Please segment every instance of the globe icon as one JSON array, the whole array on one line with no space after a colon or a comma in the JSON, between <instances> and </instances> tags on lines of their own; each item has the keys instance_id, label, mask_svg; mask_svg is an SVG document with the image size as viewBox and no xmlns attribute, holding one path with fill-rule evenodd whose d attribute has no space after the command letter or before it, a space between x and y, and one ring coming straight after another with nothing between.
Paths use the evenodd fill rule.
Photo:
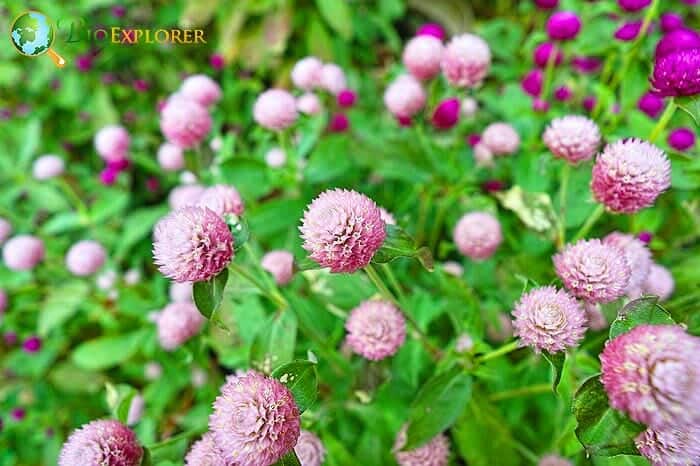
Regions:
<instances>
[{"instance_id":1,"label":"globe icon","mask_svg":"<svg viewBox=\"0 0 700 466\"><path fill-rule=\"evenodd\" d=\"M11 26L11 41L19 53L29 56L37 56L49 51L55 37L53 25L47 16L37 11L28 11L17 17Z\"/></svg>"}]
</instances>

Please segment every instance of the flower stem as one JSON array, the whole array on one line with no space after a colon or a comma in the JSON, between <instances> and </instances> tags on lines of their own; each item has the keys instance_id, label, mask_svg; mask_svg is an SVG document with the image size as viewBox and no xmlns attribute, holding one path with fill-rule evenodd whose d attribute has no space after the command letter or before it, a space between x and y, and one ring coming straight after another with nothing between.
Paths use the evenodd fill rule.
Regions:
<instances>
[{"instance_id":1,"label":"flower stem","mask_svg":"<svg viewBox=\"0 0 700 466\"><path fill-rule=\"evenodd\" d=\"M515 340L477 358L479 362L484 362L490 360L495 359L499 357L510 353L520 348L518 340Z\"/></svg>"},{"instance_id":2,"label":"flower stem","mask_svg":"<svg viewBox=\"0 0 700 466\"><path fill-rule=\"evenodd\" d=\"M605 208L603 204L599 204L596 208L589 216L583 225L574 237L572 241L574 242L579 240L588 234L588 233L594 225L600 218L605 212Z\"/></svg>"},{"instance_id":3,"label":"flower stem","mask_svg":"<svg viewBox=\"0 0 700 466\"><path fill-rule=\"evenodd\" d=\"M544 81L541 92L540 97L541 101L547 101L549 97L550 90L552 86L553 78L553 74L555 66L556 60L559 50L555 45L550 54L546 63Z\"/></svg>"},{"instance_id":4,"label":"flower stem","mask_svg":"<svg viewBox=\"0 0 700 466\"><path fill-rule=\"evenodd\" d=\"M677 107L676 103L674 102L673 98L670 98L662 115L650 134L648 140L651 143L656 142L655 141L668 124L673 116Z\"/></svg>"},{"instance_id":5,"label":"flower stem","mask_svg":"<svg viewBox=\"0 0 700 466\"><path fill-rule=\"evenodd\" d=\"M552 386L549 382L545 384L538 384L494 393L488 398L492 401L498 401L518 397L538 394L549 393L552 391Z\"/></svg>"},{"instance_id":6,"label":"flower stem","mask_svg":"<svg viewBox=\"0 0 700 466\"><path fill-rule=\"evenodd\" d=\"M566 163L561 172L561 180L559 196L559 226L557 246L559 249L565 244L566 238L566 206L568 191L568 187L571 171L570 163Z\"/></svg>"},{"instance_id":7,"label":"flower stem","mask_svg":"<svg viewBox=\"0 0 700 466\"><path fill-rule=\"evenodd\" d=\"M382 268L385 272L389 279L390 284L392 285L397 294L398 299L401 303L405 303L406 298L400 285L389 264L382 264Z\"/></svg>"},{"instance_id":8,"label":"flower stem","mask_svg":"<svg viewBox=\"0 0 700 466\"><path fill-rule=\"evenodd\" d=\"M272 292L262 283L255 277L246 270L233 261L229 265L229 269L233 271L248 281L260 290L260 292L281 309L288 307L287 301L278 293Z\"/></svg>"},{"instance_id":9,"label":"flower stem","mask_svg":"<svg viewBox=\"0 0 700 466\"><path fill-rule=\"evenodd\" d=\"M88 209L83 201L73 188L66 180L62 178L58 178L57 180L60 187L71 201L74 205L78 213L81 220L86 222L90 220Z\"/></svg>"},{"instance_id":10,"label":"flower stem","mask_svg":"<svg viewBox=\"0 0 700 466\"><path fill-rule=\"evenodd\" d=\"M204 428L200 428L198 429L194 429L187 431L181 433L151 445L146 448L152 451L157 450L168 446L181 440L190 438L202 434L207 430Z\"/></svg>"}]
</instances>

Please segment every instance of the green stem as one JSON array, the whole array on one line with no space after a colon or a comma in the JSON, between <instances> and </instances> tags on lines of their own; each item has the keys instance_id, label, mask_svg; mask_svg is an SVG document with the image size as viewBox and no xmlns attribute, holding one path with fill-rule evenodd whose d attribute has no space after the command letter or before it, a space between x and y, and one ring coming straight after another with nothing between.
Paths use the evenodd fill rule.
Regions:
<instances>
[{"instance_id":1,"label":"green stem","mask_svg":"<svg viewBox=\"0 0 700 466\"><path fill-rule=\"evenodd\" d=\"M520 348L518 339L504 345L497 349L478 357L478 361L483 362L497 358L510 353Z\"/></svg>"},{"instance_id":2,"label":"green stem","mask_svg":"<svg viewBox=\"0 0 700 466\"><path fill-rule=\"evenodd\" d=\"M187 431L181 433L164 440L151 445L147 447L150 451L157 450L161 448L166 447L181 440L190 438L202 434L207 430L204 428L200 428L198 429L194 429Z\"/></svg>"},{"instance_id":3,"label":"green stem","mask_svg":"<svg viewBox=\"0 0 700 466\"><path fill-rule=\"evenodd\" d=\"M385 272L388 278L391 285L397 293L398 299L401 303L405 303L406 298L400 285L389 264L384 263L386 264L382 264L382 268Z\"/></svg>"},{"instance_id":4,"label":"green stem","mask_svg":"<svg viewBox=\"0 0 700 466\"><path fill-rule=\"evenodd\" d=\"M605 212L605 208L603 204L599 204L596 208L589 216L583 225L574 237L572 241L573 242L577 241L586 236L591 229L604 213Z\"/></svg>"},{"instance_id":5,"label":"green stem","mask_svg":"<svg viewBox=\"0 0 700 466\"><path fill-rule=\"evenodd\" d=\"M280 295L272 292L254 276L234 262L231 262L228 268L247 280L260 290L260 292L281 309L288 307L287 301Z\"/></svg>"},{"instance_id":6,"label":"green stem","mask_svg":"<svg viewBox=\"0 0 700 466\"><path fill-rule=\"evenodd\" d=\"M662 115L657 123L649 135L648 140L651 143L656 142L655 141L668 124L672 118L676 110L677 106L672 98L670 98Z\"/></svg>"},{"instance_id":7,"label":"green stem","mask_svg":"<svg viewBox=\"0 0 700 466\"><path fill-rule=\"evenodd\" d=\"M547 61L545 71L545 77L541 92L540 99L543 101L547 101L549 96L550 90L552 86L553 76L556 60L559 50L555 45L550 54Z\"/></svg>"},{"instance_id":8,"label":"green stem","mask_svg":"<svg viewBox=\"0 0 700 466\"><path fill-rule=\"evenodd\" d=\"M510 438L509 440L510 442L520 454L534 464L539 464L540 458L533 452L528 448L519 442L514 439Z\"/></svg>"},{"instance_id":9,"label":"green stem","mask_svg":"<svg viewBox=\"0 0 700 466\"><path fill-rule=\"evenodd\" d=\"M58 178L57 180L60 187L71 201L71 202L75 207L82 221L88 221L90 217L87 207L83 201L73 189L71 185L63 178Z\"/></svg>"},{"instance_id":10,"label":"green stem","mask_svg":"<svg viewBox=\"0 0 700 466\"><path fill-rule=\"evenodd\" d=\"M545 384L539 384L498 392L493 394L488 398L492 401L498 401L518 397L538 394L549 393L552 391L552 386L550 382Z\"/></svg>"},{"instance_id":11,"label":"green stem","mask_svg":"<svg viewBox=\"0 0 700 466\"><path fill-rule=\"evenodd\" d=\"M557 246L560 248L565 244L566 238L566 206L568 191L568 187L571 171L570 163L566 163L561 172L561 180L559 196L559 230Z\"/></svg>"}]
</instances>

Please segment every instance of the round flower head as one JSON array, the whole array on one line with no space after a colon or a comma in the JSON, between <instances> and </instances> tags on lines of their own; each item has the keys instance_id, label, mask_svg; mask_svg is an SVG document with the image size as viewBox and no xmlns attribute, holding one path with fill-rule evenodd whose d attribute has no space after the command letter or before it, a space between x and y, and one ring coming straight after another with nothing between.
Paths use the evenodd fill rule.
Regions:
<instances>
[{"instance_id":1,"label":"round flower head","mask_svg":"<svg viewBox=\"0 0 700 466\"><path fill-rule=\"evenodd\" d=\"M196 203L201 207L206 207L221 216L225 214L232 214L239 216L243 214L244 210L244 205L241 196L233 186L220 184L207 188L203 193Z\"/></svg>"},{"instance_id":2,"label":"round flower head","mask_svg":"<svg viewBox=\"0 0 700 466\"><path fill-rule=\"evenodd\" d=\"M543 142L555 156L564 159L573 164L583 161L591 159L594 155L600 143L601 136L598 127L595 122L583 116L570 115L553 120L543 134Z\"/></svg>"},{"instance_id":3,"label":"round flower head","mask_svg":"<svg viewBox=\"0 0 700 466\"><path fill-rule=\"evenodd\" d=\"M36 160L33 165L33 177L38 180L44 180L59 176L63 173L65 168L63 160L59 157L55 155L43 155Z\"/></svg>"},{"instance_id":4,"label":"round flower head","mask_svg":"<svg viewBox=\"0 0 700 466\"><path fill-rule=\"evenodd\" d=\"M455 345L455 351L458 353L466 353L470 351L474 348L474 342L470 335L466 334L461 334L457 339Z\"/></svg>"},{"instance_id":5,"label":"round flower head","mask_svg":"<svg viewBox=\"0 0 700 466\"><path fill-rule=\"evenodd\" d=\"M548 35L551 40L570 40L575 38L578 34L581 28L581 21L577 15L573 12L567 11L560 11L551 15L546 24L546 27Z\"/></svg>"},{"instance_id":6,"label":"round flower head","mask_svg":"<svg viewBox=\"0 0 700 466\"><path fill-rule=\"evenodd\" d=\"M453 237L459 251L464 255L473 260L481 260L486 259L492 256L500 245L503 239L500 223L494 216L486 212L472 212L464 215L459 221L454 230Z\"/></svg>"},{"instance_id":7,"label":"round flower head","mask_svg":"<svg viewBox=\"0 0 700 466\"><path fill-rule=\"evenodd\" d=\"M608 210L619 213L633 213L652 205L658 196L670 187L671 179L671 166L666 154L652 144L638 139L628 139L609 144L596 159L592 172L591 188L595 199L605 205Z\"/></svg>"},{"instance_id":8,"label":"round flower head","mask_svg":"<svg viewBox=\"0 0 700 466\"><path fill-rule=\"evenodd\" d=\"M181 85L179 92L186 97L196 102L205 107L208 107L218 102L222 97L222 91L218 83L206 75L198 74L186 78Z\"/></svg>"},{"instance_id":9,"label":"round flower head","mask_svg":"<svg viewBox=\"0 0 700 466\"><path fill-rule=\"evenodd\" d=\"M103 246L98 242L90 240L84 240L76 243L71 247L66 255L65 261L68 269L71 273L77 276L87 276L92 274L99 270L104 264L106 257L106 252Z\"/></svg>"},{"instance_id":10,"label":"round flower head","mask_svg":"<svg viewBox=\"0 0 700 466\"><path fill-rule=\"evenodd\" d=\"M493 153L485 143L479 142L474 146L473 153L474 158L477 166L482 167L489 167L493 166Z\"/></svg>"},{"instance_id":11,"label":"round flower head","mask_svg":"<svg viewBox=\"0 0 700 466\"><path fill-rule=\"evenodd\" d=\"M406 435L407 426L404 426L399 432L395 441L394 448L394 452L397 463L401 466L447 466L449 457L449 443L447 437L441 433L422 446L410 451L401 451L407 440L407 433Z\"/></svg>"},{"instance_id":12,"label":"round flower head","mask_svg":"<svg viewBox=\"0 0 700 466\"><path fill-rule=\"evenodd\" d=\"M416 36L426 35L434 37L440 40L444 40L446 35L444 28L440 24L432 23L427 23L420 26L416 32Z\"/></svg>"},{"instance_id":13,"label":"round flower head","mask_svg":"<svg viewBox=\"0 0 700 466\"><path fill-rule=\"evenodd\" d=\"M294 257L290 252L283 250L277 250L275 251L271 251L264 255L261 261L262 268L272 274L275 280L278 285L285 285L290 282L293 276L294 266Z\"/></svg>"},{"instance_id":14,"label":"round flower head","mask_svg":"<svg viewBox=\"0 0 700 466\"><path fill-rule=\"evenodd\" d=\"M440 73L441 61L444 47L441 40L429 35L418 35L410 40L405 46L402 57L404 65L412 75L421 80L431 79Z\"/></svg>"},{"instance_id":15,"label":"round flower head","mask_svg":"<svg viewBox=\"0 0 700 466\"><path fill-rule=\"evenodd\" d=\"M352 272L369 264L374 254L381 246L386 236L385 225L378 207L370 198L357 192L339 189L323 191L307 208L300 227L303 241L303 248L308 251L311 258L323 267L328 267L333 273Z\"/></svg>"},{"instance_id":16,"label":"round flower head","mask_svg":"<svg viewBox=\"0 0 700 466\"><path fill-rule=\"evenodd\" d=\"M700 464L700 427L695 425L681 427L675 426L658 430L648 429L639 434L635 439L635 443L640 453L649 460L652 466L687 466Z\"/></svg>"},{"instance_id":17,"label":"round flower head","mask_svg":"<svg viewBox=\"0 0 700 466\"><path fill-rule=\"evenodd\" d=\"M379 207L381 219L383 220L386 225L396 225L396 221L393 215L383 207Z\"/></svg>"},{"instance_id":18,"label":"round flower head","mask_svg":"<svg viewBox=\"0 0 700 466\"><path fill-rule=\"evenodd\" d=\"M614 38L623 41L631 41L637 38L637 37L641 31L642 21L624 22L614 33Z\"/></svg>"},{"instance_id":19,"label":"round flower head","mask_svg":"<svg viewBox=\"0 0 700 466\"><path fill-rule=\"evenodd\" d=\"M447 273L456 277L460 277L463 275L464 269L462 265L458 262L454 261L446 261L443 265L443 270Z\"/></svg>"},{"instance_id":20,"label":"round flower head","mask_svg":"<svg viewBox=\"0 0 700 466\"><path fill-rule=\"evenodd\" d=\"M634 12L639 11L647 7L651 2L651 0L617 0L618 5L624 10L628 12Z\"/></svg>"},{"instance_id":21,"label":"round flower head","mask_svg":"<svg viewBox=\"0 0 700 466\"><path fill-rule=\"evenodd\" d=\"M157 152L157 161L162 169L169 172L181 170L185 167L185 160L183 150L182 148L174 144L168 143L164 143L159 148Z\"/></svg>"},{"instance_id":22,"label":"round flower head","mask_svg":"<svg viewBox=\"0 0 700 466\"><path fill-rule=\"evenodd\" d=\"M677 13L671 12L667 12L660 15L660 22L661 28L663 33L667 33L683 28L684 22L683 17Z\"/></svg>"},{"instance_id":23,"label":"round flower head","mask_svg":"<svg viewBox=\"0 0 700 466\"><path fill-rule=\"evenodd\" d=\"M655 57L657 60L670 54L676 51L694 49L700 47L700 33L691 29L682 28L666 34L659 41L655 49Z\"/></svg>"},{"instance_id":24,"label":"round flower head","mask_svg":"<svg viewBox=\"0 0 700 466\"><path fill-rule=\"evenodd\" d=\"M491 53L488 44L481 38L472 34L463 34L458 36L453 37L444 50L441 66L443 72L449 84L458 87L467 87L472 88L478 86L486 76L490 68L491 62Z\"/></svg>"},{"instance_id":25,"label":"round flower head","mask_svg":"<svg viewBox=\"0 0 700 466\"><path fill-rule=\"evenodd\" d=\"M314 115L318 114L321 110L321 104L319 99L317 95L309 92L302 95L296 99L296 107L298 111L307 115Z\"/></svg>"},{"instance_id":26,"label":"round flower head","mask_svg":"<svg viewBox=\"0 0 700 466\"><path fill-rule=\"evenodd\" d=\"M294 450L302 466L321 466L325 458L326 452L320 438L313 433L305 430L301 430L299 438Z\"/></svg>"},{"instance_id":27,"label":"round flower head","mask_svg":"<svg viewBox=\"0 0 700 466\"><path fill-rule=\"evenodd\" d=\"M460 111L460 101L456 98L449 98L440 102L432 114L431 121L434 127L438 129L448 129L456 125L459 119Z\"/></svg>"},{"instance_id":28,"label":"round flower head","mask_svg":"<svg viewBox=\"0 0 700 466\"><path fill-rule=\"evenodd\" d=\"M241 375L229 377L221 389L221 393L215 400L213 413L210 417L209 424L215 443L221 450L225 459L231 463L249 466L269 466L277 461L295 446L300 434L300 414L291 392L277 380L266 377L254 371L249 371Z\"/></svg>"},{"instance_id":29,"label":"round flower head","mask_svg":"<svg viewBox=\"0 0 700 466\"><path fill-rule=\"evenodd\" d=\"M695 143L695 135L693 131L687 128L677 128L670 132L667 141L669 145L674 149L680 151L685 151L693 147Z\"/></svg>"},{"instance_id":30,"label":"round flower head","mask_svg":"<svg viewBox=\"0 0 700 466\"><path fill-rule=\"evenodd\" d=\"M538 8L545 10L552 9L556 8L559 4L559 0L534 0L534 2Z\"/></svg>"},{"instance_id":31,"label":"round flower head","mask_svg":"<svg viewBox=\"0 0 700 466\"><path fill-rule=\"evenodd\" d=\"M183 148L191 148L201 143L210 131L212 126L212 120L206 108L197 102L182 95L173 95L168 100L160 115L160 127L162 132L168 141Z\"/></svg>"},{"instance_id":32,"label":"round flower head","mask_svg":"<svg viewBox=\"0 0 700 466\"><path fill-rule=\"evenodd\" d=\"M581 240L574 244L567 245L564 250L553 257L556 272L569 292L575 296L591 303L607 303L619 298L624 295L629 285L631 270L624 253L618 247L603 243L598 239Z\"/></svg>"},{"instance_id":33,"label":"round flower head","mask_svg":"<svg viewBox=\"0 0 700 466\"><path fill-rule=\"evenodd\" d=\"M657 118L663 110L664 106L664 101L662 98L651 92L646 92L639 100L637 105L638 109L645 113L651 118Z\"/></svg>"},{"instance_id":34,"label":"round flower head","mask_svg":"<svg viewBox=\"0 0 700 466\"><path fill-rule=\"evenodd\" d=\"M343 113L337 113L332 115L329 122L328 127L329 132L342 132L346 131L349 127L350 123L349 118Z\"/></svg>"},{"instance_id":35,"label":"round flower head","mask_svg":"<svg viewBox=\"0 0 700 466\"><path fill-rule=\"evenodd\" d=\"M188 206L170 213L156 224L154 231L154 243L153 250L155 262L162 274L178 282L194 282L208 280L223 270L233 257L233 237L222 217L206 207L198 207Z\"/></svg>"},{"instance_id":36,"label":"round flower head","mask_svg":"<svg viewBox=\"0 0 700 466\"><path fill-rule=\"evenodd\" d=\"M673 277L668 269L658 264L652 264L642 288L644 294L649 294L658 296L662 302L663 301L667 300L672 294L675 287L675 283Z\"/></svg>"},{"instance_id":37,"label":"round flower head","mask_svg":"<svg viewBox=\"0 0 700 466\"><path fill-rule=\"evenodd\" d=\"M393 115L402 118L409 118L422 109L426 101L426 95L420 83L415 78L410 75L401 75L392 82L387 88L384 94L384 102L386 106Z\"/></svg>"},{"instance_id":38,"label":"round flower head","mask_svg":"<svg viewBox=\"0 0 700 466\"><path fill-rule=\"evenodd\" d=\"M274 130L282 130L291 126L296 122L298 115L296 108L296 101L293 95L286 91L281 89L270 89L259 95L255 102L253 110L253 115L256 122L267 129Z\"/></svg>"},{"instance_id":39,"label":"round flower head","mask_svg":"<svg viewBox=\"0 0 700 466\"><path fill-rule=\"evenodd\" d=\"M136 394L132 399L129 408L127 416L127 425L132 426L138 423L141 419L143 414L145 401L141 394Z\"/></svg>"},{"instance_id":40,"label":"round flower head","mask_svg":"<svg viewBox=\"0 0 700 466\"><path fill-rule=\"evenodd\" d=\"M62 447L58 460L58 466L140 466L143 454L143 449L139 444L135 434L126 426L115 420L96 420L84 425L72 433Z\"/></svg>"},{"instance_id":41,"label":"round flower head","mask_svg":"<svg viewBox=\"0 0 700 466\"><path fill-rule=\"evenodd\" d=\"M4 243L7 238L11 235L12 231L12 226L10 222L4 218L0 217L0 244Z\"/></svg>"},{"instance_id":42,"label":"round flower head","mask_svg":"<svg viewBox=\"0 0 700 466\"><path fill-rule=\"evenodd\" d=\"M588 303L584 303L584 309L586 313L588 329L589 328L594 331L599 331L604 329L608 327L608 323L606 318L600 309L600 305L596 304Z\"/></svg>"},{"instance_id":43,"label":"round flower head","mask_svg":"<svg viewBox=\"0 0 700 466\"><path fill-rule=\"evenodd\" d=\"M191 302L176 302L168 305L159 313L156 320L158 337L159 342L162 348L168 351L171 351L179 347L192 337L199 333L204 323L205 319L199 312L196 306Z\"/></svg>"},{"instance_id":44,"label":"round flower head","mask_svg":"<svg viewBox=\"0 0 700 466\"><path fill-rule=\"evenodd\" d=\"M347 83L345 74L340 66L330 63L332 64L324 64L321 70L321 86L331 94L336 95L345 89L347 89Z\"/></svg>"},{"instance_id":45,"label":"round flower head","mask_svg":"<svg viewBox=\"0 0 700 466\"><path fill-rule=\"evenodd\" d=\"M2 251L4 263L8 269L15 271L21 271L33 269L38 263L42 261L45 255L45 249L43 241L36 237L28 235L19 235L12 238L5 243Z\"/></svg>"},{"instance_id":46,"label":"round flower head","mask_svg":"<svg viewBox=\"0 0 700 466\"><path fill-rule=\"evenodd\" d=\"M536 466L573 466L573 463L568 460L557 455L546 455L541 458Z\"/></svg>"},{"instance_id":47,"label":"round flower head","mask_svg":"<svg viewBox=\"0 0 700 466\"><path fill-rule=\"evenodd\" d=\"M308 91L320 85L321 79L321 75L323 64L317 57L309 56L297 61L291 72L291 79L295 86L303 90Z\"/></svg>"},{"instance_id":48,"label":"round flower head","mask_svg":"<svg viewBox=\"0 0 700 466\"><path fill-rule=\"evenodd\" d=\"M626 413L634 420L654 429L659 429L690 424L697 426L700 419L700 362L697 357L700 346L700 338L689 335L681 327L673 325L641 325L608 341L600 356L601 364L601 381L608 395L611 406Z\"/></svg>"},{"instance_id":49,"label":"round flower head","mask_svg":"<svg viewBox=\"0 0 700 466\"><path fill-rule=\"evenodd\" d=\"M460 107L461 113L466 117L473 117L477 112L479 108L477 100L471 97L466 97L461 100Z\"/></svg>"},{"instance_id":50,"label":"round flower head","mask_svg":"<svg viewBox=\"0 0 700 466\"><path fill-rule=\"evenodd\" d=\"M522 78L521 83L521 87L525 93L533 97L538 97L542 91L543 79L543 74L542 70L538 69L534 69L529 72Z\"/></svg>"},{"instance_id":51,"label":"round flower head","mask_svg":"<svg viewBox=\"0 0 700 466\"><path fill-rule=\"evenodd\" d=\"M506 123L498 122L490 125L483 131L481 143L485 144L491 151L495 155L506 155L515 153L518 149L520 144L520 139L518 134L512 126Z\"/></svg>"},{"instance_id":52,"label":"round flower head","mask_svg":"<svg viewBox=\"0 0 700 466\"><path fill-rule=\"evenodd\" d=\"M618 232L612 232L603 239L603 243L620 248L624 254L631 271L629 283L627 290L627 294L641 288L649 273L652 262L651 254L647 246L635 236Z\"/></svg>"},{"instance_id":53,"label":"round flower head","mask_svg":"<svg viewBox=\"0 0 700 466\"><path fill-rule=\"evenodd\" d=\"M140 283L141 279L141 274L140 270L136 268L128 269L124 274L123 278L125 283L132 286Z\"/></svg>"},{"instance_id":54,"label":"round flower head","mask_svg":"<svg viewBox=\"0 0 700 466\"><path fill-rule=\"evenodd\" d=\"M595 57L579 56L575 56L571 61L572 67L577 71L583 74L590 74L599 71L602 66L602 62L599 58Z\"/></svg>"},{"instance_id":55,"label":"round flower head","mask_svg":"<svg viewBox=\"0 0 700 466\"><path fill-rule=\"evenodd\" d=\"M544 42L536 47L533 52L533 60L536 65L541 68L546 68L549 59L554 55L554 65L557 66L561 64L563 60L563 53L556 46L556 45L550 42Z\"/></svg>"},{"instance_id":56,"label":"round flower head","mask_svg":"<svg viewBox=\"0 0 700 466\"><path fill-rule=\"evenodd\" d=\"M179 209L183 207L196 205L199 199L205 190L204 186L194 184L175 187L169 194L168 199L169 206L173 209Z\"/></svg>"},{"instance_id":57,"label":"round flower head","mask_svg":"<svg viewBox=\"0 0 700 466\"><path fill-rule=\"evenodd\" d=\"M270 149L265 155L265 160L268 166L272 168L279 168L285 165L286 161L286 153L280 148L276 147Z\"/></svg>"},{"instance_id":58,"label":"round flower head","mask_svg":"<svg viewBox=\"0 0 700 466\"><path fill-rule=\"evenodd\" d=\"M144 375L146 379L151 381L159 379L162 375L163 370L161 365L156 362L150 362L145 365L144 371Z\"/></svg>"},{"instance_id":59,"label":"round flower head","mask_svg":"<svg viewBox=\"0 0 700 466\"><path fill-rule=\"evenodd\" d=\"M194 443L191 447L185 458L185 466L231 466L231 464L225 459L223 454L214 442L213 436L209 431L203 435L201 439Z\"/></svg>"},{"instance_id":60,"label":"round flower head","mask_svg":"<svg viewBox=\"0 0 700 466\"><path fill-rule=\"evenodd\" d=\"M184 282L180 283L176 282L171 282L169 289L169 297L172 302L190 302L193 300L192 293L193 285L189 282Z\"/></svg>"},{"instance_id":61,"label":"round flower head","mask_svg":"<svg viewBox=\"0 0 700 466\"><path fill-rule=\"evenodd\" d=\"M349 108L353 107L357 99L357 95L354 90L346 89L337 94L336 99L338 105L343 108Z\"/></svg>"},{"instance_id":62,"label":"round flower head","mask_svg":"<svg viewBox=\"0 0 700 466\"><path fill-rule=\"evenodd\" d=\"M672 96L676 97L685 96L692 96L700 93L700 48L676 51L658 59L655 63L651 79L651 83L654 90L659 96Z\"/></svg>"},{"instance_id":63,"label":"round flower head","mask_svg":"<svg viewBox=\"0 0 700 466\"><path fill-rule=\"evenodd\" d=\"M130 138L128 132L123 127L116 125L109 125L102 128L95 134L94 141L95 148L99 156L106 161L117 161L127 158L127 153L130 142Z\"/></svg>"},{"instance_id":64,"label":"round flower head","mask_svg":"<svg viewBox=\"0 0 700 466\"><path fill-rule=\"evenodd\" d=\"M395 354L404 343L406 334L406 326L404 316L393 304L387 301L375 300L369 300L362 303L351 311L345 325L347 332L346 342L354 352L370 360L380 360Z\"/></svg>"},{"instance_id":65,"label":"round flower head","mask_svg":"<svg viewBox=\"0 0 700 466\"><path fill-rule=\"evenodd\" d=\"M521 346L531 346L537 354L542 351L553 353L561 351L567 348L576 346L583 337L586 329L586 316L582 307L575 298L562 290L558 290L552 286L537 288L523 295L513 310L515 335L519 337Z\"/></svg>"}]
</instances>

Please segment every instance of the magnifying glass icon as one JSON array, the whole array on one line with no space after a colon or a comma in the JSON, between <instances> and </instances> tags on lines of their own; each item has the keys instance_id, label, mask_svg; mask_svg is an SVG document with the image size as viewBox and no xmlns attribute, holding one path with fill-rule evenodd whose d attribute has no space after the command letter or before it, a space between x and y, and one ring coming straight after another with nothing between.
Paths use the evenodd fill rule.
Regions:
<instances>
[{"instance_id":1,"label":"magnifying glass icon","mask_svg":"<svg viewBox=\"0 0 700 466\"><path fill-rule=\"evenodd\" d=\"M49 56L57 67L61 68L66 65L66 60L51 48L55 38L55 32L53 24L47 16L37 11L32 10L21 14L13 21L10 30L10 38L15 48L20 54L31 57L36 57L45 54Z\"/></svg>"}]
</instances>

